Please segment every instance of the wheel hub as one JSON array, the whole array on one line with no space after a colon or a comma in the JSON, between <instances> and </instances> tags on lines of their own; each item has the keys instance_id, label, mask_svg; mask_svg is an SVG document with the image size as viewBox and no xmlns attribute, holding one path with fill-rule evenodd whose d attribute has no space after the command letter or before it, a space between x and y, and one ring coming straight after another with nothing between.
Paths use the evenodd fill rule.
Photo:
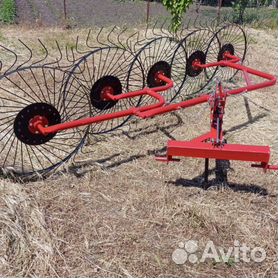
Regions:
<instances>
[{"instance_id":1,"label":"wheel hub","mask_svg":"<svg viewBox=\"0 0 278 278\"><path fill-rule=\"evenodd\" d=\"M233 45L229 43L230 44L227 44L223 45L218 55L218 61L225 60L227 60L226 55L227 54L233 55L235 54L235 50Z\"/></svg>"},{"instance_id":2,"label":"wheel hub","mask_svg":"<svg viewBox=\"0 0 278 278\"><path fill-rule=\"evenodd\" d=\"M186 74L191 77L197 77L203 70L202 68L197 66L197 63L201 64L205 64L206 62L206 56L204 52L199 50L198 50L194 52L187 58L186 69Z\"/></svg>"},{"instance_id":3,"label":"wheel hub","mask_svg":"<svg viewBox=\"0 0 278 278\"><path fill-rule=\"evenodd\" d=\"M158 86L162 86L166 84L165 82L160 79L159 80L159 75L161 74L169 78L171 78L171 67L168 63L164 61L160 61L160 62L155 63L150 69L147 76L147 84L149 88L157 87Z\"/></svg>"},{"instance_id":4,"label":"wheel hub","mask_svg":"<svg viewBox=\"0 0 278 278\"><path fill-rule=\"evenodd\" d=\"M109 101L110 100L109 95L113 95L114 94L114 90L113 87L109 86L106 87L105 86L101 92L101 96L100 94L101 100L105 101Z\"/></svg>"},{"instance_id":5,"label":"wheel hub","mask_svg":"<svg viewBox=\"0 0 278 278\"><path fill-rule=\"evenodd\" d=\"M39 134L39 132L37 128L37 125L40 124L44 127L47 127L49 123L47 118L43 116L37 115L29 121L29 125L28 127L30 132L34 134Z\"/></svg>"},{"instance_id":6,"label":"wheel hub","mask_svg":"<svg viewBox=\"0 0 278 278\"><path fill-rule=\"evenodd\" d=\"M109 100L108 94L110 94L117 95L122 93L122 86L120 81L117 77L113 76L104 76L95 82L91 90L90 97L92 106L100 110L106 110L111 108L116 105L117 101Z\"/></svg>"},{"instance_id":7,"label":"wheel hub","mask_svg":"<svg viewBox=\"0 0 278 278\"><path fill-rule=\"evenodd\" d=\"M16 117L14 123L14 131L17 138L22 142L28 145L39 145L44 144L51 140L51 139L55 137L56 133L52 134L44 135L40 134L37 129L37 123L39 123L45 127L49 125L53 125L61 123L61 118L59 113L56 108L49 104L45 103L36 103L29 105L20 111Z\"/></svg>"}]
</instances>

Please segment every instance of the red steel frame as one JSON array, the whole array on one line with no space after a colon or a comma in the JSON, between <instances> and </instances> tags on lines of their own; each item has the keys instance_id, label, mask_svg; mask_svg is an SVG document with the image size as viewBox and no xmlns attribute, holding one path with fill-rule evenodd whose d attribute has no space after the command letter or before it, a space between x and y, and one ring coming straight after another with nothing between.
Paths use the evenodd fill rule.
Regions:
<instances>
[{"instance_id":1,"label":"red steel frame","mask_svg":"<svg viewBox=\"0 0 278 278\"><path fill-rule=\"evenodd\" d=\"M256 162L260 163L251 166L265 169L278 170L278 166L273 166L269 165L270 155L270 148L266 146L252 146L233 144L225 144L223 140L223 132L222 127L224 111L227 96L236 95L272 86L276 83L276 77L272 75L247 67L239 63L241 59L232 55L228 52L225 52L223 60L213 63L205 64L201 64L199 60L195 60L192 66L195 68L227 67L242 71L246 82L246 86L224 92L220 83L218 86L217 91L214 96L207 94L188 100L178 103L165 105L165 99L161 96L160 92L171 89L174 85L173 81L165 76L162 72L158 72L156 76L158 80L163 81L166 85L153 88L146 88L136 91L118 95L114 95L110 92L109 88L102 93L105 100L119 101L123 99L136 97L146 95L150 96L157 100L157 103L139 107L135 107L125 110L108 114L72 121L51 126L47 126L40 117L36 116L32 121L32 130L35 130L44 135L95 123L106 121L117 118L134 115L141 118L149 118L158 115L193 106L207 102L211 103L211 131L206 134L187 142L181 141L168 141L167 157L157 159L168 162L174 160L173 156L179 156L205 158L212 158L224 160L236 160ZM249 74L257 76L267 80L257 84L254 84L250 81Z\"/></svg>"}]
</instances>

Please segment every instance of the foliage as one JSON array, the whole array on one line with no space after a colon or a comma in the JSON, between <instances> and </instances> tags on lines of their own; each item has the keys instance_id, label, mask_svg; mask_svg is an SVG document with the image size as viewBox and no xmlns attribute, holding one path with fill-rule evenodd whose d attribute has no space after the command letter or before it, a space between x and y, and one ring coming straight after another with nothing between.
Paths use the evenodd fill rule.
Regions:
<instances>
[{"instance_id":1,"label":"foliage","mask_svg":"<svg viewBox=\"0 0 278 278\"><path fill-rule=\"evenodd\" d=\"M249 0L237 0L234 2L232 2L233 14L233 21L238 24L242 24L244 19L244 14L249 2Z\"/></svg>"},{"instance_id":2,"label":"foliage","mask_svg":"<svg viewBox=\"0 0 278 278\"><path fill-rule=\"evenodd\" d=\"M170 13L171 15L171 26L173 31L176 32L178 31L182 24L182 18L184 14L188 8L193 2L193 0L161 0L158 2L162 2L162 3ZM126 0L119 0L117 1L123 2ZM132 0L134 1L136 0Z\"/></svg>"},{"instance_id":3,"label":"foliage","mask_svg":"<svg viewBox=\"0 0 278 278\"><path fill-rule=\"evenodd\" d=\"M191 4L193 3L193 0L162 0L163 5L164 5L171 14L172 17L171 22L172 28L175 33L180 27L182 23L182 19L183 15Z\"/></svg>"},{"instance_id":4,"label":"foliage","mask_svg":"<svg viewBox=\"0 0 278 278\"><path fill-rule=\"evenodd\" d=\"M0 21L10 24L14 23L16 14L16 7L15 0L2 0L2 2L0 8Z\"/></svg>"}]
</instances>

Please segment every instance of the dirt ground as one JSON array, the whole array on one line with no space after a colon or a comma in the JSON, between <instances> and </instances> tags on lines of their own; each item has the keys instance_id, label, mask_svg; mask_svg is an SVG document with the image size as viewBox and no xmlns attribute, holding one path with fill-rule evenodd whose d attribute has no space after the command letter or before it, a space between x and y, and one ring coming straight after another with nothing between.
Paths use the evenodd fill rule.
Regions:
<instances>
[{"instance_id":1,"label":"dirt ground","mask_svg":"<svg viewBox=\"0 0 278 278\"><path fill-rule=\"evenodd\" d=\"M209 108L207 104L192 108L133 124L130 132L107 137L99 137L98 143L84 149L84 153L79 155L74 165L66 172L52 176L46 180L21 184L5 179L0 179L0 272L2 276L101 277L149 277L153 276L172 277L277 277L276 267L277 253L276 243L277 233L277 174L270 172L264 175L261 170L250 168L249 163L232 162L229 174L229 188L219 191L213 186L208 190L203 189L200 182L204 167L204 160L184 159L179 163L165 164L155 161L155 155L164 153L167 140L174 138L178 140L188 140L207 131L209 123ZM277 164L277 86L238 97L231 97L228 101L225 121L226 137L230 143L270 145L273 151L271 161ZM234 245L235 240L252 248L261 247L266 251L267 257L262 263L249 262L221 261L216 263L212 260L194 264L187 262L178 266L172 259L173 252L178 248L180 243L190 239L198 241L200 250L195 254L200 255L209 240L213 241L216 246L227 248ZM248 58L248 64L260 70L277 74L277 60L273 58L277 52L277 33L248 29L252 38ZM46 40L58 38L67 41L76 34L78 30L66 31L59 29L39 29L29 30L25 28L7 27L1 29L1 41L16 46L16 37L31 41L38 37ZM87 30L79 29L79 35L85 34ZM212 170L210 178L214 186L214 175ZM215 169L212 162L211 170Z\"/></svg>"}]
</instances>

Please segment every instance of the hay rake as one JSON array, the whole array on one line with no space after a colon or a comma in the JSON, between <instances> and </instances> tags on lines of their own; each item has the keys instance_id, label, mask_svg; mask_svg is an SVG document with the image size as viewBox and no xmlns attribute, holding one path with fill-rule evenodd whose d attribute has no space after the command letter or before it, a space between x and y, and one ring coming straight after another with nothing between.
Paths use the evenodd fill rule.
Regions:
<instances>
[{"instance_id":1,"label":"hay rake","mask_svg":"<svg viewBox=\"0 0 278 278\"><path fill-rule=\"evenodd\" d=\"M247 50L247 41L245 33L241 27L233 24L225 24L216 30L201 28L175 35L165 31L146 31L143 37L138 32L123 40L123 33L113 28L105 40L101 42L102 30L96 36L97 45L90 45L91 30L88 35L85 50L80 45L78 37L75 48L63 50L57 42L57 49L60 57L53 60L45 45L39 41L45 53L45 58L34 61L33 50L21 42L30 54L28 59L20 62L20 56L10 49L0 46L3 54L14 58L10 65L1 62L0 91L0 162L1 172L21 178L46 175L73 158L80 151L87 141L88 136L110 133L127 124L132 116L143 119L208 102L211 108L211 132L189 142L169 141L166 157L156 159L167 162L174 161L181 156L202 158L206 159L206 174L209 159L224 160L238 160L255 162L254 167L277 170L276 166L269 165L270 155L270 147L234 145L225 143L222 125L226 98L231 95L236 95L274 85L276 81L274 76L243 66ZM214 94L204 92L213 79L227 81L233 78L239 71L243 73L246 86L231 90L224 90L222 82L218 82ZM250 74L267 80L254 85L250 80Z\"/></svg>"}]
</instances>

